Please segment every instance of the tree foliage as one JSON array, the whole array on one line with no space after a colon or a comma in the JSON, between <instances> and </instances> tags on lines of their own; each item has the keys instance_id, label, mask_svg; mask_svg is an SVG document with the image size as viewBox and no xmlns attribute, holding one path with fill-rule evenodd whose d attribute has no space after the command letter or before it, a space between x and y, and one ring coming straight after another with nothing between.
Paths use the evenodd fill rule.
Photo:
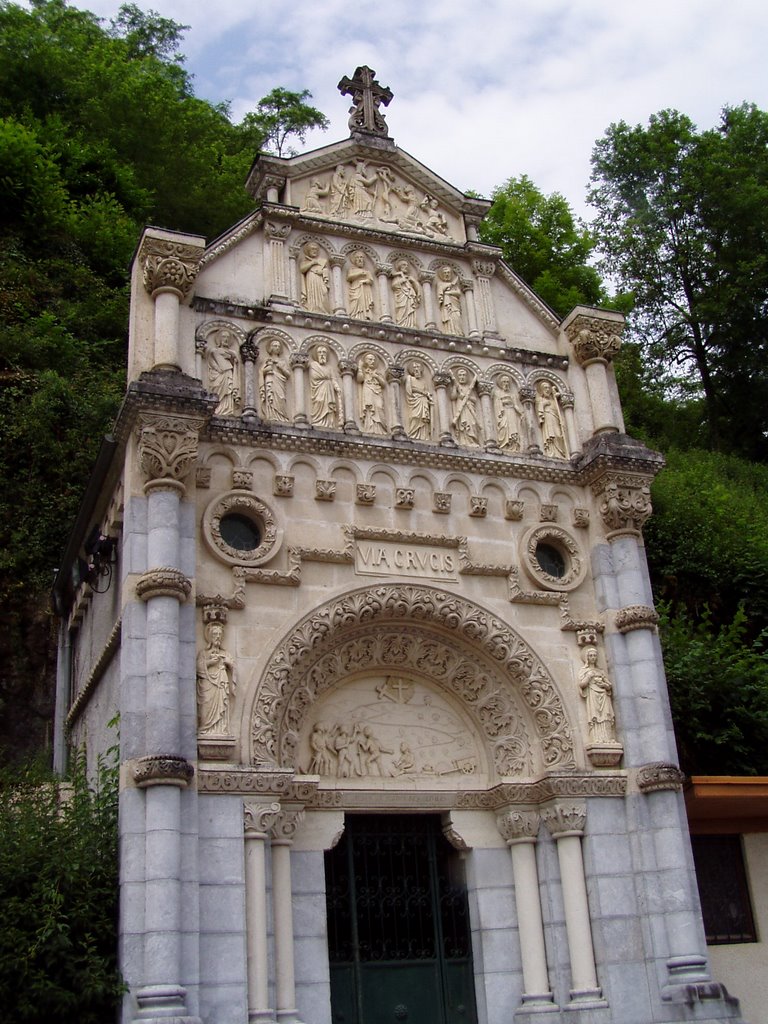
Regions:
<instances>
[{"instance_id":1,"label":"tree foliage","mask_svg":"<svg viewBox=\"0 0 768 1024\"><path fill-rule=\"evenodd\" d=\"M77 758L70 786L63 787L33 767L0 773L0 1024L42 1024L49 1021L76 1021L80 1024L98 1024L114 1018L123 986L117 967L117 768L102 762L92 784L86 778L84 758Z\"/></svg>"},{"instance_id":2,"label":"tree foliage","mask_svg":"<svg viewBox=\"0 0 768 1024\"><path fill-rule=\"evenodd\" d=\"M309 130L316 128L323 130L328 129L330 122L324 114L307 103L312 94L307 90L296 92L277 87L259 101L255 112L250 113L245 116L239 127L246 137L250 135L253 141L257 143L257 148L274 151L278 157L295 155L295 151L286 145L290 136L303 143Z\"/></svg>"},{"instance_id":3,"label":"tree foliage","mask_svg":"<svg viewBox=\"0 0 768 1024\"><path fill-rule=\"evenodd\" d=\"M480 228L481 241L500 246L505 260L559 316L564 316L575 306L580 304L596 306L606 304L607 296L599 274L589 262L595 244L589 232L577 223L565 198L557 192L546 197L527 175L511 178L492 193L492 207Z\"/></svg>"},{"instance_id":4,"label":"tree foliage","mask_svg":"<svg viewBox=\"0 0 768 1024\"><path fill-rule=\"evenodd\" d=\"M654 372L666 381L668 393L679 398L702 397L709 446L765 459L768 452L768 115L750 104L724 109L719 128L699 133L689 117L669 109L651 117L647 127L612 124L594 150L591 201L597 209L595 232L602 258L601 269L634 295L631 328Z\"/></svg>"}]
</instances>

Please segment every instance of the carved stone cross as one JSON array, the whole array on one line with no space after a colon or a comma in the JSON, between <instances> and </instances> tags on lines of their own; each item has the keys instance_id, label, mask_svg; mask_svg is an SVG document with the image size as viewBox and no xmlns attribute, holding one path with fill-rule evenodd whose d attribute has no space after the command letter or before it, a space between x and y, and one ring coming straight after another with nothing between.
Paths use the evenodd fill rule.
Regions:
<instances>
[{"instance_id":1,"label":"carved stone cross","mask_svg":"<svg viewBox=\"0 0 768 1024\"><path fill-rule=\"evenodd\" d=\"M353 104L350 110L349 128L353 131L360 131L382 136L388 136L388 130L384 117L379 109L381 105L387 106L394 95L388 87L382 87L375 79L375 71L366 66L357 68L352 79L344 75L338 86L341 94L351 96Z\"/></svg>"}]
</instances>

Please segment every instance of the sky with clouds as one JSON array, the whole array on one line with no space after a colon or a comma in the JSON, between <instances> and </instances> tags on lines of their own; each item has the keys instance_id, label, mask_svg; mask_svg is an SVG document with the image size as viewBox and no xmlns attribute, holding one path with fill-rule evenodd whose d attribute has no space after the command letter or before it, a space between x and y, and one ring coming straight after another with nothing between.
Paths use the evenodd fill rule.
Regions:
<instances>
[{"instance_id":1,"label":"sky with clouds","mask_svg":"<svg viewBox=\"0 0 768 1024\"><path fill-rule=\"evenodd\" d=\"M768 5L762 0L479 0L251 0L136 0L138 5L189 26L182 49L198 95L213 102L230 101L233 119L238 120L275 86L312 91L313 101L331 120L330 130L307 137L306 150L348 137L348 101L336 91L338 81L364 63L374 69L381 84L390 87L395 95L385 115L395 142L459 188L487 195L509 177L527 173L544 192L560 191L579 215L589 215L585 200L592 147L611 122L645 123L652 113L671 106L689 115L701 129L716 126L722 106L751 101L768 110ZM108 19L116 13L121 0L84 0L72 4Z\"/></svg>"}]
</instances>

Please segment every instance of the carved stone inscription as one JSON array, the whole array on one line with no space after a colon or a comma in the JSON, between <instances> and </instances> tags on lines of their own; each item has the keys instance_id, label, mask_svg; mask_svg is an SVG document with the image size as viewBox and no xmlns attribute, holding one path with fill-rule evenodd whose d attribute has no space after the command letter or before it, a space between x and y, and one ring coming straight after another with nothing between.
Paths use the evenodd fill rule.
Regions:
<instances>
[{"instance_id":1,"label":"carved stone inscription","mask_svg":"<svg viewBox=\"0 0 768 1024\"><path fill-rule=\"evenodd\" d=\"M329 693L318 704L305 725L300 743L299 764L305 772L344 779L367 778L398 778L415 775L453 777L478 774L482 767L481 753L474 732L466 720L449 701L435 689L406 674L386 674L354 681Z\"/></svg>"},{"instance_id":2,"label":"carved stone inscription","mask_svg":"<svg viewBox=\"0 0 768 1024\"><path fill-rule=\"evenodd\" d=\"M358 539L356 547L355 572L360 575L387 576L393 575L448 581L458 581L458 558L455 550L381 540L368 540Z\"/></svg>"}]
</instances>

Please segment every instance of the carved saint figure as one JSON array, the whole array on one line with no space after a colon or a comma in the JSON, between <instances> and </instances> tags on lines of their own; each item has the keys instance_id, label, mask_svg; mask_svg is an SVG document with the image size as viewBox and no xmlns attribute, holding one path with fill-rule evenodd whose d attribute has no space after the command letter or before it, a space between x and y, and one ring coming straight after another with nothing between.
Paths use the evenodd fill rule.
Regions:
<instances>
[{"instance_id":1,"label":"carved saint figure","mask_svg":"<svg viewBox=\"0 0 768 1024\"><path fill-rule=\"evenodd\" d=\"M323 185L319 179L313 179L310 184L304 199L301 209L302 212L308 213L325 214L324 205L322 200L329 195L331 190L330 185Z\"/></svg>"},{"instance_id":2,"label":"carved saint figure","mask_svg":"<svg viewBox=\"0 0 768 1024\"><path fill-rule=\"evenodd\" d=\"M451 395L453 406L453 412L452 425L456 441L463 446L476 447L480 445L481 433L480 421L477 406L477 396L475 388L475 381L464 367L458 367L455 372L455 381L451 389Z\"/></svg>"},{"instance_id":3,"label":"carved saint figure","mask_svg":"<svg viewBox=\"0 0 768 1024\"><path fill-rule=\"evenodd\" d=\"M522 417L522 410L512 390L512 380L508 374L500 374L493 392L493 401L497 432L497 443L501 449L511 451L520 451L521 447L520 436L520 425Z\"/></svg>"},{"instance_id":4,"label":"carved saint figure","mask_svg":"<svg viewBox=\"0 0 768 1024\"><path fill-rule=\"evenodd\" d=\"M346 274L349 305L348 313L351 317L369 320L373 318L374 301L373 294L373 277L365 264L365 254L359 250L351 254L350 261L351 265Z\"/></svg>"},{"instance_id":5,"label":"carved saint figure","mask_svg":"<svg viewBox=\"0 0 768 1024\"><path fill-rule=\"evenodd\" d=\"M212 622L207 624L204 631L205 647L198 653L196 665L196 679L198 714L198 733L209 735L230 735L230 704L234 695L235 681L234 663L232 657L222 646L224 629L220 622Z\"/></svg>"},{"instance_id":6,"label":"carved saint figure","mask_svg":"<svg viewBox=\"0 0 768 1024\"><path fill-rule=\"evenodd\" d=\"M406 259L396 261L392 283L395 311L395 320L398 325L406 327L416 327L416 313L421 303L421 286L410 271L410 265Z\"/></svg>"},{"instance_id":7,"label":"carved saint figure","mask_svg":"<svg viewBox=\"0 0 768 1024\"><path fill-rule=\"evenodd\" d=\"M319 345L316 349L309 368L310 398L310 415L312 424L323 429L339 429L343 424L343 404L342 391L334 370L328 361L328 348L324 345Z\"/></svg>"},{"instance_id":8,"label":"carved saint figure","mask_svg":"<svg viewBox=\"0 0 768 1024\"><path fill-rule=\"evenodd\" d=\"M405 378L405 387L407 416L406 431L407 435L413 439L423 441L432 441L432 424L434 397L428 385L423 378L423 368L419 362L414 361L408 366Z\"/></svg>"},{"instance_id":9,"label":"carved saint figure","mask_svg":"<svg viewBox=\"0 0 768 1024\"><path fill-rule=\"evenodd\" d=\"M281 422L288 422L289 418L287 403L287 383L290 377L290 371L287 361L281 357L282 351L282 344L276 337L268 342L267 355L260 369L260 397L262 414L264 419Z\"/></svg>"},{"instance_id":10,"label":"carved saint figure","mask_svg":"<svg viewBox=\"0 0 768 1024\"><path fill-rule=\"evenodd\" d=\"M596 744L615 743L615 717L612 699L612 685L610 679L597 665L598 655L596 647L585 647L584 658L584 666L579 672L578 683L581 694L586 701L590 742Z\"/></svg>"},{"instance_id":11,"label":"carved saint figure","mask_svg":"<svg viewBox=\"0 0 768 1024\"><path fill-rule=\"evenodd\" d=\"M220 398L215 412L220 415L238 415L241 403L241 394L239 384L239 356L233 348L234 334L225 328L216 333L214 344L207 352L208 372L210 388Z\"/></svg>"},{"instance_id":12,"label":"carved saint figure","mask_svg":"<svg viewBox=\"0 0 768 1024\"><path fill-rule=\"evenodd\" d=\"M426 196L422 204L426 212L426 219L423 225L424 233L430 236L438 235L448 238L448 224L444 215L439 209L438 202L434 197Z\"/></svg>"},{"instance_id":13,"label":"carved saint figure","mask_svg":"<svg viewBox=\"0 0 768 1024\"><path fill-rule=\"evenodd\" d=\"M458 336L463 335L461 305L461 290L458 277L450 266L445 265L440 267L437 274L438 278L437 296L441 314L442 329L444 333Z\"/></svg>"},{"instance_id":14,"label":"carved saint figure","mask_svg":"<svg viewBox=\"0 0 768 1024\"><path fill-rule=\"evenodd\" d=\"M373 211L376 198L376 188L378 177L375 171L369 171L366 160L361 159L356 162L350 185L351 201L354 214L361 219L367 220L373 218Z\"/></svg>"},{"instance_id":15,"label":"carved saint figure","mask_svg":"<svg viewBox=\"0 0 768 1024\"><path fill-rule=\"evenodd\" d=\"M304 257L299 264L299 268L302 278L301 303L309 312L330 313L329 288L329 262L321 253L320 248L315 242L308 242L304 248Z\"/></svg>"},{"instance_id":16,"label":"carved saint figure","mask_svg":"<svg viewBox=\"0 0 768 1024\"><path fill-rule=\"evenodd\" d=\"M386 381L384 376L377 368L377 359L374 353L368 352L363 355L357 371L357 380L360 386L360 425L363 432L373 434L386 435L388 431L384 409Z\"/></svg>"},{"instance_id":17,"label":"carved saint figure","mask_svg":"<svg viewBox=\"0 0 768 1024\"><path fill-rule=\"evenodd\" d=\"M324 722L317 722L314 727L310 736L310 745L312 756L309 766L309 774L331 774L333 770L333 756L328 744L330 739L328 727Z\"/></svg>"},{"instance_id":18,"label":"carved saint figure","mask_svg":"<svg viewBox=\"0 0 768 1024\"><path fill-rule=\"evenodd\" d=\"M332 176L330 184L330 213L342 216L346 211L350 204L350 184L347 175L347 168L342 164L338 164Z\"/></svg>"},{"instance_id":19,"label":"carved saint figure","mask_svg":"<svg viewBox=\"0 0 768 1024\"><path fill-rule=\"evenodd\" d=\"M565 427L559 401L559 391L550 381L542 380L538 385L536 394L535 407L542 434L542 447L545 455L564 459L568 458L565 436Z\"/></svg>"}]
</instances>

